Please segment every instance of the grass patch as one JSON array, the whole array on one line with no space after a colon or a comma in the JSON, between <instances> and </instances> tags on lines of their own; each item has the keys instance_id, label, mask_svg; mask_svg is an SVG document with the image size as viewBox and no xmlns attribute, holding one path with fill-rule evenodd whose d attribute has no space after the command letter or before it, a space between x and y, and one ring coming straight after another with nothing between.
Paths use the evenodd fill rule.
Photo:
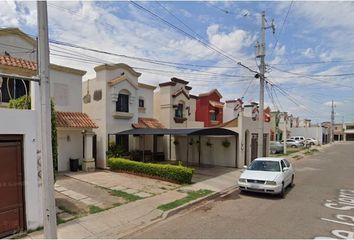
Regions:
<instances>
[{"instance_id":1,"label":"grass patch","mask_svg":"<svg viewBox=\"0 0 354 240\"><path fill-rule=\"evenodd\" d=\"M189 202L207 195L213 192L214 191L201 189L202 190L188 192L186 197L182 198L172 202L158 206L158 209L165 211L170 210L183 205Z\"/></svg>"},{"instance_id":2,"label":"grass patch","mask_svg":"<svg viewBox=\"0 0 354 240\"><path fill-rule=\"evenodd\" d=\"M142 199L143 198L133 194L131 194L118 190L112 190L111 193L113 196L121 197L128 201L129 202L131 202Z\"/></svg>"},{"instance_id":3,"label":"grass patch","mask_svg":"<svg viewBox=\"0 0 354 240\"><path fill-rule=\"evenodd\" d=\"M101 208L93 205L89 205L89 212L90 214L94 214L100 212L105 210Z\"/></svg>"},{"instance_id":4,"label":"grass patch","mask_svg":"<svg viewBox=\"0 0 354 240\"><path fill-rule=\"evenodd\" d=\"M39 231L44 229L44 227L42 226L40 226L34 229L31 229L27 231L27 234L29 234L33 232Z\"/></svg>"},{"instance_id":5,"label":"grass patch","mask_svg":"<svg viewBox=\"0 0 354 240\"><path fill-rule=\"evenodd\" d=\"M58 206L58 208L65 212L66 212L72 215L76 215L79 213L77 212L72 210L64 206Z\"/></svg>"}]
</instances>

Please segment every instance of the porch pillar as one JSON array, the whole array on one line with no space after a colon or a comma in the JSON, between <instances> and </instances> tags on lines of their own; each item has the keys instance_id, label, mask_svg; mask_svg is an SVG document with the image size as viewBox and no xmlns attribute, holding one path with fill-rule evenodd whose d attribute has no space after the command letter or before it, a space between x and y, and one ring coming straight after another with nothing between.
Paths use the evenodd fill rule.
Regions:
<instances>
[{"instance_id":1,"label":"porch pillar","mask_svg":"<svg viewBox=\"0 0 354 240\"><path fill-rule=\"evenodd\" d=\"M86 130L84 133L84 139L85 148L84 146L85 151L84 154L84 158L82 166L83 171L94 171L95 169L95 159L94 159L92 154L93 152L93 137L95 134L91 131L93 130Z\"/></svg>"},{"instance_id":2,"label":"porch pillar","mask_svg":"<svg viewBox=\"0 0 354 240\"><path fill-rule=\"evenodd\" d=\"M201 136L199 136L198 140L199 138L198 151L198 163L200 166L201 162Z\"/></svg>"},{"instance_id":3,"label":"porch pillar","mask_svg":"<svg viewBox=\"0 0 354 240\"><path fill-rule=\"evenodd\" d=\"M187 164L188 166L189 154L189 137L187 134Z\"/></svg>"},{"instance_id":4,"label":"porch pillar","mask_svg":"<svg viewBox=\"0 0 354 240\"><path fill-rule=\"evenodd\" d=\"M172 160L171 157L171 148L172 150L171 141L171 135L169 135L169 160L171 161Z\"/></svg>"}]
</instances>

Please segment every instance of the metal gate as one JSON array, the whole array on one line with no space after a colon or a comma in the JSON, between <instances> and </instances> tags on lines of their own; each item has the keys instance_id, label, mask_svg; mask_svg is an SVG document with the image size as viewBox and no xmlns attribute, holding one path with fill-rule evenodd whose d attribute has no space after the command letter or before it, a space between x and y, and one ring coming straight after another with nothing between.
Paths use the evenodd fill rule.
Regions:
<instances>
[{"instance_id":1,"label":"metal gate","mask_svg":"<svg viewBox=\"0 0 354 240\"><path fill-rule=\"evenodd\" d=\"M0 208L0 238L20 232L25 229L24 202L23 172L22 149L22 141L21 137L13 136L8 137L0 136Z\"/></svg>"}]
</instances>

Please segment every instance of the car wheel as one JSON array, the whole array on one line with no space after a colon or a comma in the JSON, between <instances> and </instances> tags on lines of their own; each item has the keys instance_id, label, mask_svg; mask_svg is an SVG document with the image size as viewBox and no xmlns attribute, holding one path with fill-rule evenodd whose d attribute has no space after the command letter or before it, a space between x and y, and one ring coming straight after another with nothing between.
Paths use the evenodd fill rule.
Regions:
<instances>
[{"instance_id":1,"label":"car wheel","mask_svg":"<svg viewBox=\"0 0 354 240\"><path fill-rule=\"evenodd\" d=\"M294 186L294 175L292 175L292 177L291 182L289 186L292 187Z\"/></svg>"},{"instance_id":2,"label":"car wheel","mask_svg":"<svg viewBox=\"0 0 354 240\"><path fill-rule=\"evenodd\" d=\"M297 148L297 146L295 145L290 146L293 148Z\"/></svg>"},{"instance_id":3,"label":"car wheel","mask_svg":"<svg viewBox=\"0 0 354 240\"><path fill-rule=\"evenodd\" d=\"M282 187L281 191L279 195L280 198L284 198L285 196L285 187L284 183L282 183Z\"/></svg>"}]
</instances>

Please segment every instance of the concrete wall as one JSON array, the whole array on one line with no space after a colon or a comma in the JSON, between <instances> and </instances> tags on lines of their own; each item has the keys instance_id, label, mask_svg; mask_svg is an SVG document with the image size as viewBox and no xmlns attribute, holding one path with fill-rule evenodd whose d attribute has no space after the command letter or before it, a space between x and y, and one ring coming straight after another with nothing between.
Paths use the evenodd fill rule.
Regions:
<instances>
[{"instance_id":1,"label":"concrete wall","mask_svg":"<svg viewBox=\"0 0 354 240\"><path fill-rule=\"evenodd\" d=\"M96 158L97 167L103 168L105 165L105 153L107 149L107 137L106 118L106 114L107 110L106 107L107 95L105 94L106 90L107 84L104 80L99 80L93 79L82 83L83 88L82 93L84 95L88 94L86 93L89 88L89 93L91 97L90 103L83 103L83 112L87 113L90 118L95 122L98 128L93 130L97 136L97 160ZM95 91L102 91L102 99L97 101L93 99L93 95ZM101 72L97 74L100 77L97 79L103 79L105 73Z\"/></svg>"},{"instance_id":2,"label":"concrete wall","mask_svg":"<svg viewBox=\"0 0 354 240\"><path fill-rule=\"evenodd\" d=\"M153 112L154 106L154 100L153 102L154 93L152 89L145 88L141 87L140 86L137 92L137 103L141 97L141 99L144 99L144 108L146 109L139 109L138 117L143 117L152 118L154 114Z\"/></svg>"},{"instance_id":3,"label":"concrete wall","mask_svg":"<svg viewBox=\"0 0 354 240\"><path fill-rule=\"evenodd\" d=\"M235 136L201 136L200 141L200 154L201 164L205 164L218 166L231 167L236 167L236 140ZM174 160L182 161L183 162L187 162L187 150L188 152L188 162L198 164L199 159L199 155L198 136L190 136L187 143L187 137L180 136L176 136L175 138L178 142L177 146L174 143L176 154ZM228 140L230 143L230 147L225 147L221 144L224 140ZM208 141L212 146L207 146ZM188 144L192 141L193 143L192 145Z\"/></svg>"},{"instance_id":4,"label":"concrete wall","mask_svg":"<svg viewBox=\"0 0 354 240\"><path fill-rule=\"evenodd\" d=\"M83 156L83 136L81 132L81 130L69 129L58 129L58 171L69 171L70 167L70 163L69 159L71 158L75 159L79 159L79 164L83 163L82 162Z\"/></svg>"},{"instance_id":5,"label":"concrete wall","mask_svg":"<svg viewBox=\"0 0 354 240\"><path fill-rule=\"evenodd\" d=\"M73 112L82 112L82 76L60 71L50 69L50 76L51 86L50 84L51 91L51 95L55 101L55 105L56 111Z\"/></svg>"},{"instance_id":6,"label":"concrete wall","mask_svg":"<svg viewBox=\"0 0 354 240\"><path fill-rule=\"evenodd\" d=\"M18 134L23 135L23 154L25 186L24 187L25 204L27 230L34 229L42 225L42 212L41 208L42 204L42 197L41 183L38 174L39 166L37 163L36 145L39 140L36 136L36 112L31 110L0 109L0 134Z\"/></svg>"}]
</instances>

